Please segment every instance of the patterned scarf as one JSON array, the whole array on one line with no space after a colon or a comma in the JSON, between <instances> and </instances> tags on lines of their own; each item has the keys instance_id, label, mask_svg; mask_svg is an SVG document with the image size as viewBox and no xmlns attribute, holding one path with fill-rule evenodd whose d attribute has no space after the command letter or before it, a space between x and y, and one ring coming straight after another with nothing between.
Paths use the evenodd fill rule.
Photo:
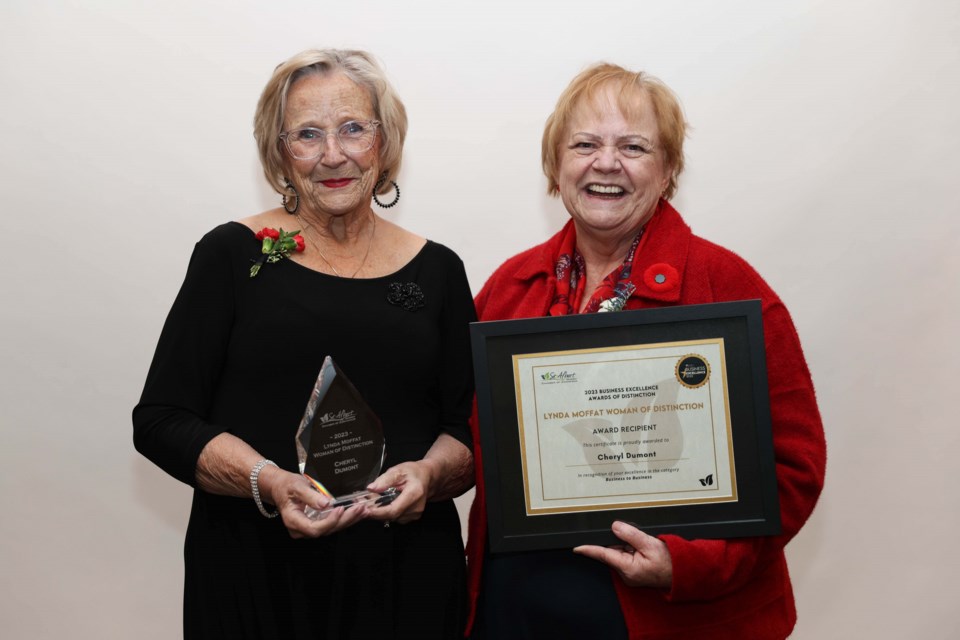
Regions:
<instances>
[{"instance_id":1,"label":"patterned scarf","mask_svg":"<svg viewBox=\"0 0 960 640\"><path fill-rule=\"evenodd\" d=\"M555 265L555 274L557 282L556 293L549 309L549 315L554 316L576 314L581 305L585 291L586 269L584 258L576 248L576 234L574 225L569 226L570 231L562 238L558 258ZM621 310L636 287L630 280L634 257L643 235L644 227L636 235L621 266L609 273L592 293L582 313L588 313Z\"/></svg>"}]
</instances>

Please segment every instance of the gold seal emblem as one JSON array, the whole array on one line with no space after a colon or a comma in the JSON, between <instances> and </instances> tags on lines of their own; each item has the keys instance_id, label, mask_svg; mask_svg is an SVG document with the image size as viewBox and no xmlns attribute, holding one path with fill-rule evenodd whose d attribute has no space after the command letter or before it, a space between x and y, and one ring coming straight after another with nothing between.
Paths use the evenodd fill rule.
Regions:
<instances>
[{"instance_id":1,"label":"gold seal emblem","mask_svg":"<svg viewBox=\"0 0 960 640\"><path fill-rule=\"evenodd\" d=\"M675 374L678 381L683 385L689 388L698 388L704 385L709 380L710 374L710 366L704 357L696 354L689 354L680 358L677 363L675 369Z\"/></svg>"}]
</instances>

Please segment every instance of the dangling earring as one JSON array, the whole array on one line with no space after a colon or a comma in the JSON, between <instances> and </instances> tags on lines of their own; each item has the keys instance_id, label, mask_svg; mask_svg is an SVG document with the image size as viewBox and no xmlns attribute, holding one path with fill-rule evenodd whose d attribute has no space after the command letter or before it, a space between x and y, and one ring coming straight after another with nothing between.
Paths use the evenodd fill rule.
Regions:
<instances>
[{"instance_id":1,"label":"dangling earring","mask_svg":"<svg viewBox=\"0 0 960 640\"><path fill-rule=\"evenodd\" d=\"M284 209L288 214L292 215L296 214L299 208L300 200L299 195L295 188L287 178L285 178L285 188L292 191L292 196L285 194L282 197L282 204ZM288 205L290 200L294 200L294 204L292 210Z\"/></svg>"},{"instance_id":2,"label":"dangling earring","mask_svg":"<svg viewBox=\"0 0 960 640\"><path fill-rule=\"evenodd\" d=\"M377 193L386 180L387 173L384 172L376 184L373 193L373 199L376 204L383 208L389 208L395 206L399 200L400 196L400 191L397 183L391 180L390 182L396 191L396 195L392 202L385 204L380 201L377 196Z\"/></svg>"}]
</instances>

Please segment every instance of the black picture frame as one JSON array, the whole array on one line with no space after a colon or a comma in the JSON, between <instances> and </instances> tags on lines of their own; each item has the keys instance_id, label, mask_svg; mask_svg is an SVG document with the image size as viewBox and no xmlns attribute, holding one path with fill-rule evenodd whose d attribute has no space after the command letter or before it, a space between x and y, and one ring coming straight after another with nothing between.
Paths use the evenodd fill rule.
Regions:
<instances>
[{"instance_id":1,"label":"black picture frame","mask_svg":"<svg viewBox=\"0 0 960 640\"><path fill-rule=\"evenodd\" d=\"M640 310L472 323L471 328L490 551L494 553L567 548L583 544L610 545L620 543L609 528L614 520L628 521L650 535L669 533L688 538L724 538L778 534L781 528L770 417L765 353L760 300L749 300ZM513 355L723 338L727 385L727 397L736 473L736 501L591 511L528 516L525 506Z\"/></svg>"}]
</instances>

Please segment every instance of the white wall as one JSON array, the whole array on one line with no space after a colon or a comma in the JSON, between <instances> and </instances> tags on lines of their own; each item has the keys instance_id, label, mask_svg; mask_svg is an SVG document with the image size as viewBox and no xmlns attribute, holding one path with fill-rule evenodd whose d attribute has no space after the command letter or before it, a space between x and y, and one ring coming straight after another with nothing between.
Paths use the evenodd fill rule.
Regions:
<instances>
[{"instance_id":1,"label":"white wall","mask_svg":"<svg viewBox=\"0 0 960 640\"><path fill-rule=\"evenodd\" d=\"M310 45L367 47L382 59L409 110L411 127L402 175L403 201L385 215L460 252L476 290L502 259L549 236L566 217L558 202L546 199L538 160L542 125L564 85L588 63L603 59L656 73L679 93L693 127L677 206L697 232L742 254L765 276L792 309L817 385L829 443L828 485L812 520L788 549L801 618L794 638L960 638L956 537L960 505L952 486L960 444L956 415L960 250L960 119L960 5L951 0L726 1L425 2L217 1L5 0L0 11L0 206L4 231L0 254L0 567L0 621L3 638L171 638L179 636L183 536L190 492L139 457L132 448L129 411L136 402L163 319L182 278L193 242L214 225L274 206L279 200L262 181L251 133L253 106L274 65Z\"/></svg>"}]
</instances>

